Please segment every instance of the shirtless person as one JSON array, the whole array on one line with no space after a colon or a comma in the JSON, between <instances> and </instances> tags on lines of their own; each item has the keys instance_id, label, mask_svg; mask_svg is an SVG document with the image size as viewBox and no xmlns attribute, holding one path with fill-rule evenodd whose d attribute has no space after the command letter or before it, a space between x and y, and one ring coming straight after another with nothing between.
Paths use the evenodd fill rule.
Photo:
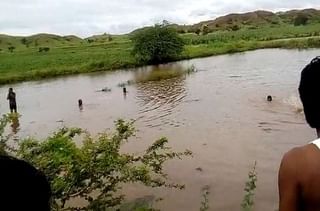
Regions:
<instances>
[{"instance_id":1,"label":"shirtless person","mask_svg":"<svg viewBox=\"0 0 320 211\"><path fill-rule=\"evenodd\" d=\"M279 211L320 211L320 138L307 145L295 148L285 154L282 160L280 168L278 181L280 202L279 207ZM301 74L301 79L299 89L300 97L304 107L305 116L308 123L311 127L317 130L318 139L320 136L320 56L311 61L303 70Z\"/></svg>"}]
</instances>

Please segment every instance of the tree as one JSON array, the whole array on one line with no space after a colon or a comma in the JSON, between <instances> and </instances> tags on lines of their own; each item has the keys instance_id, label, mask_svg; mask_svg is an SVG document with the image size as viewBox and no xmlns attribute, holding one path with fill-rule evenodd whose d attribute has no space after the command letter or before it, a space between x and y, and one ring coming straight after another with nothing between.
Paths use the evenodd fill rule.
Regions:
<instances>
[{"instance_id":1,"label":"tree","mask_svg":"<svg viewBox=\"0 0 320 211\"><path fill-rule=\"evenodd\" d=\"M230 27L232 31L236 31L240 30L240 26L236 24L235 24Z\"/></svg>"},{"instance_id":2,"label":"tree","mask_svg":"<svg viewBox=\"0 0 320 211\"><path fill-rule=\"evenodd\" d=\"M208 25L203 25L202 28L202 34L204 35L208 35L206 34L210 33L210 29L209 29Z\"/></svg>"},{"instance_id":3,"label":"tree","mask_svg":"<svg viewBox=\"0 0 320 211\"><path fill-rule=\"evenodd\" d=\"M198 27L195 32L197 35L200 35L201 31L200 27L199 29Z\"/></svg>"},{"instance_id":4,"label":"tree","mask_svg":"<svg viewBox=\"0 0 320 211\"><path fill-rule=\"evenodd\" d=\"M41 52L47 52L51 49L48 47L40 47L38 51Z\"/></svg>"},{"instance_id":5,"label":"tree","mask_svg":"<svg viewBox=\"0 0 320 211\"><path fill-rule=\"evenodd\" d=\"M87 132L79 128L63 128L44 140L39 141L34 139L22 140L18 141L18 148L10 148L7 144L10 136L4 136L4 129L10 118L6 117L0 119L0 154L10 154L16 157L27 161L37 168L44 172L48 179L52 190L52 210L105 210L109 207L116 207L122 203L124 196L118 193L124 183L141 183L150 187L159 187L182 188L185 186L167 182L167 176L163 171L163 166L166 161L186 155L192 154L188 151L178 153L172 151L167 145L168 141L165 137L156 141L141 155L136 155L120 152L121 145L127 141L134 133L133 123L120 120L116 121L116 131L110 134L102 133L94 137ZM80 198L87 202L87 205L80 207L66 207L67 202L76 198ZM77 145L74 139L77 138Z\"/></svg>"},{"instance_id":6,"label":"tree","mask_svg":"<svg viewBox=\"0 0 320 211\"><path fill-rule=\"evenodd\" d=\"M302 14L298 14L296 18L294 20L294 25L297 26L302 25L306 25L308 20L310 19L306 16L308 15Z\"/></svg>"},{"instance_id":7,"label":"tree","mask_svg":"<svg viewBox=\"0 0 320 211\"><path fill-rule=\"evenodd\" d=\"M93 43L95 41L92 39L88 39L87 42L89 43Z\"/></svg>"},{"instance_id":8,"label":"tree","mask_svg":"<svg viewBox=\"0 0 320 211\"><path fill-rule=\"evenodd\" d=\"M177 58L181 54L183 50L184 42L175 29L171 27L164 23L162 24L153 26L140 31L133 35L132 39L134 43L134 47L132 52L139 61L146 63L156 64L169 61Z\"/></svg>"},{"instance_id":9,"label":"tree","mask_svg":"<svg viewBox=\"0 0 320 211\"><path fill-rule=\"evenodd\" d=\"M27 41L28 42L26 38L22 38L21 41L21 42L23 45L27 45Z\"/></svg>"},{"instance_id":10,"label":"tree","mask_svg":"<svg viewBox=\"0 0 320 211\"><path fill-rule=\"evenodd\" d=\"M10 46L9 48L8 46L8 49L12 54L15 48L14 46Z\"/></svg>"}]
</instances>

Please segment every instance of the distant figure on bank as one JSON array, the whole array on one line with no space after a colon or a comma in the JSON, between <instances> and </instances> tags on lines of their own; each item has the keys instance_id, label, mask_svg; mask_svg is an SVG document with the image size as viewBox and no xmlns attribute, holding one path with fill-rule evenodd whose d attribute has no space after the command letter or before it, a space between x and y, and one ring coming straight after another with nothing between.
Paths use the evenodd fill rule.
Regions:
<instances>
[{"instance_id":1,"label":"distant figure on bank","mask_svg":"<svg viewBox=\"0 0 320 211\"><path fill-rule=\"evenodd\" d=\"M127 90L126 87L123 87L123 93L126 94L127 94Z\"/></svg>"},{"instance_id":2,"label":"distant figure on bank","mask_svg":"<svg viewBox=\"0 0 320 211\"><path fill-rule=\"evenodd\" d=\"M267 101L270 102L272 102L273 99L271 95L268 95L267 97Z\"/></svg>"},{"instance_id":3,"label":"distant figure on bank","mask_svg":"<svg viewBox=\"0 0 320 211\"><path fill-rule=\"evenodd\" d=\"M47 179L43 173L39 171L27 162L8 156L4 155L0 155L0 199L0 210L21 211L19 210L42 211L50 211L50 206L51 190L50 185Z\"/></svg>"},{"instance_id":4,"label":"distant figure on bank","mask_svg":"<svg viewBox=\"0 0 320 211\"><path fill-rule=\"evenodd\" d=\"M279 206L279 211L316 211L320 210L320 139L318 139L308 144L300 147L294 148L285 154L281 162L278 179L280 203ZM303 70L301 74L301 79L299 89L300 96L304 109L306 119L311 128L316 129L318 138L320 138L320 57L317 57L310 62ZM303 142L306 140L300 140Z\"/></svg>"},{"instance_id":5,"label":"distant figure on bank","mask_svg":"<svg viewBox=\"0 0 320 211\"><path fill-rule=\"evenodd\" d=\"M14 91L13 93L13 88L9 88L8 94L7 96L7 100L9 100L9 106L11 113L15 112L16 114L17 110L16 99L16 95Z\"/></svg>"}]
</instances>

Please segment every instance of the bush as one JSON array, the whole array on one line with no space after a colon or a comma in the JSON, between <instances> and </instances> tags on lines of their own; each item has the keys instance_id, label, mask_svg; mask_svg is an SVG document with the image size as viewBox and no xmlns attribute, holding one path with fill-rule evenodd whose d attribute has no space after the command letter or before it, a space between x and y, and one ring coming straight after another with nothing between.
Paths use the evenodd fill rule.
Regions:
<instances>
[{"instance_id":1,"label":"bush","mask_svg":"<svg viewBox=\"0 0 320 211\"><path fill-rule=\"evenodd\" d=\"M39 141L34 139L22 140L16 148L10 148L7 144L10 137L3 135L6 124L11 121L9 117L5 117L0 120L0 154L10 154L20 159L26 160L38 169L45 173L50 183L52 191L52 210L105 210L109 207L116 207L122 203L124 196L118 193L124 183L134 183L138 182L150 187L160 187L183 188L183 185L168 183L166 175L163 171L163 166L166 161L186 155L192 154L188 151L179 153L173 152L167 145L168 141L165 137L156 141L140 156L120 152L121 145L134 135L134 129L132 123L121 120L116 121L116 132L111 134L102 133L95 137L91 136L88 132L78 128L63 128L44 140ZM80 198L87 202L87 205L82 207L68 207L67 204L71 199ZM77 139L77 145L74 139Z\"/></svg>"},{"instance_id":2,"label":"bush","mask_svg":"<svg viewBox=\"0 0 320 211\"><path fill-rule=\"evenodd\" d=\"M253 169L249 172L248 177L249 177L248 180L245 185L245 194L241 205L242 209L242 211L252 211L253 209L254 203L254 199L257 182L257 176L256 167L257 163L255 162Z\"/></svg>"},{"instance_id":3,"label":"bush","mask_svg":"<svg viewBox=\"0 0 320 211\"><path fill-rule=\"evenodd\" d=\"M182 53L183 49L184 43L182 39L176 31L175 29L165 24L157 25L147 28L136 33L132 38L134 43L134 47L132 53L135 55L136 59L142 62L156 64L170 61L175 59Z\"/></svg>"},{"instance_id":4,"label":"bush","mask_svg":"<svg viewBox=\"0 0 320 211\"><path fill-rule=\"evenodd\" d=\"M306 25L309 18L305 15L303 14L299 14L294 20L294 25L297 26L302 25Z\"/></svg>"},{"instance_id":5,"label":"bush","mask_svg":"<svg viewBox=\"0 0 320 211\"><path fill-rule=\"evenodd\" d=\"M205 35L209 34L211 31L208 26L209 25L203 25L202 28L202 34Z\"/></svg>"},{"instance_id":6,"label":"bush","mask_svg":"<svg viewBox=\"0 0 320 211\"><path fill-rule=\"evenodd\" d=\"M39 50L39 52L47 52L51 49L48 47L40 47Z\"/></svg>"},{"instance_id":7,"label":"bush","mask_svg":"<svg viewBox=\"0 0 320 211\"><path fill-rule=\"evenodd\" d=\"M27 41L28 42L26 38L22 38L21 41L21 42L23 45L27 45Z\"/></svg>"},{"instance_id":8,"label":"bush","mask_svg":"<svg viewBox=\"0 0 320 211\"><path fill-rule=\"evenodd\" d=\"M8 49L12 54L15 48L14 46L10 46L9 48L8 46Z\"/></svg>"}]
</instances>

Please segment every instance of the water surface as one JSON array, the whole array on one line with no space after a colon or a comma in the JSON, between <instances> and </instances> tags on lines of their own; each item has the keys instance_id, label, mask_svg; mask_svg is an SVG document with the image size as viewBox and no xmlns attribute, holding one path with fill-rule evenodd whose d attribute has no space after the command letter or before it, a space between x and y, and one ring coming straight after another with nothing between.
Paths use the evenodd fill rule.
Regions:
<instances>
[{"instance_id":1,"label":"water surface","mask_svg":"<svg viewBox=\"0 0 320 211\"><path fill-rule=\"evenodd\" d=\"M163 189L150 189L135 185L124 189L130 199L151 195L163 197L163 201L157 203L156 207L166 210L184 211L189 210L199 210L201 197L201 188L207 185L211 187L210 204L213 210L240 210L244 184L247 179L247 174L257 160L258 184L256 195L256 210L263 211L276 210L278 201L277 184L277 173L281 156L292 147L305 144L315 138L315 133L305 123L304 116L299 111L300 106L297 90L301 69L314 57L320 54L320 50L288 50L270 49L191 60L155 67L147 67L123 71L88 74L35 82L29 82L12 85L16 92L19 113L23 116L19 120L17 136L25 137L30 135L42 138L62 125L83 127L94 133L105 130L113 126L114 121L119 118L134 119L139 130L136 139L124 146L124 150L134 152L142 152L145 147L161 136L169 137L171 146L177 150L189 149L194 152L194 157L179 161L170 162L166 168L171 180L186 185L186 189L182 191ZM148 77L156 71L185 68L195 65L196 72L158 81L146 81L127 86L128 93L124 96L118 84L124 82ZM1 86L0 91L2 97L0 101L0 113L5 113L9 110L5 99L8 86ZM85 107L80 111L76 103L81 97ZM275 100L270 103L266 101L266 95L272 95ZM105 87L112 88L111 92L98 92Z\"/></svg>"}]
</instances>

